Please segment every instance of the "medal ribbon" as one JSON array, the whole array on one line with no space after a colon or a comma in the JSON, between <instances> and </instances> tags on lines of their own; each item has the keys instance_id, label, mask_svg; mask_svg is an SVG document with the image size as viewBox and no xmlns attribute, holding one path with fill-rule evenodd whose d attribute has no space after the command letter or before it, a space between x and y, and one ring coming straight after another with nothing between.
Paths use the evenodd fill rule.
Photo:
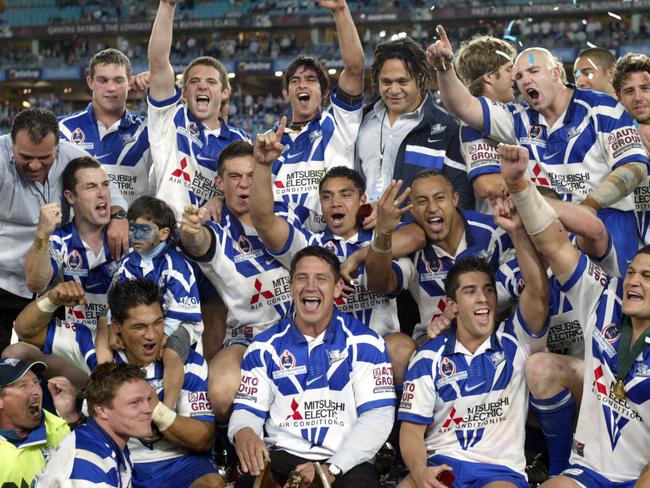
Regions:
<instances>
[{"instance_id":1,"label":"medal ribbon","mask_svg":"<svg viewBox=\"0 0 650 488\"><path fill-rule=\"evenodd\" d=\"M622 332L618 350L617 380L624 383L632 365L642 350L645 344L645 339L650 336L650 327L647 328L637 339L632 347L630 347L631 343L632 333L633 332L630 317L624 316L622 324Z\"/></svg>"}]
</instances>

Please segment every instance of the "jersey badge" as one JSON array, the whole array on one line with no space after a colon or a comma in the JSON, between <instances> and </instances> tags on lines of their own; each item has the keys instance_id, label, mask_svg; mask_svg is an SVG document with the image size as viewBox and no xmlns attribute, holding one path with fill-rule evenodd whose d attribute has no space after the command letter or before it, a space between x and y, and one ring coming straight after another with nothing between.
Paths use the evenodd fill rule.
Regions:
<instances>
[{"instance_id":1,"label":"jersey badge","mask_svg":"<svg viewBox=\"0 0 650 488\"><path fill-rule=\"evenodd\" d=\"M317 130L310 133L309 138L312 143L316 140L322 137L322 132L321 130Z\"/></svg>"},{"instance_id":2,"label":"jersey badge","mask_svg":"<svg viewBox=\"0 0 650 488\"><path fill-rule=\"evenodd\" d=\"M80 128L78 127L72 132L71 137L72 142L79 145L79 144L83 144L85 141L85 135L84 131Z\"/></svg>"},{"instance_id":3,"label":"jersey badge","mask_svg":"<svg viewBox=\"0 0 650 488\"><path fill-rule=\"evenodd\" d=\"M436 123L438 124L432 124L430 130L430 136L433 136L442 133L446 130L446 126L440 125L442 124Z\"/></svg>"},{"instance_id":4,"label":"jersey badge","mask_svg":"<svg viewBox=\"0 0 650 488\"><path fill-rule=\"evenodd\" d=\"M328 351L328 355L329 365L331 365L344 359L348 356L347 354L347 350L330 350L332 351Z\"/></svg>"},{"instance_id":5,"label":"jersey badge","mask_svg":"<svg viewBox=\"0 0 650 488\"><path fill-rule=\"evenodd\" d=\"M505 361L505 353L502 351L496 351L490 355L490 360L496 369L501 363Z\"/></svg>"},{"instance_id":6,"label":"jersey badge","mask_svg":"<svg viewBox=\"0 0 650 488\"><path fill-rule=\"evenodd\" d=\"M82 268L83 262L83 258L77 250L73 250L66 258L66 266L69 270L73 271L77 271Z\"/></svg>"},{"instance_id":7,"label":"jersey badge","mask_svg":"<svg viewBox=\"0 0 650 488\"><path fill-rule=\"evenodd\" d=\"M250 253L253 247L250 241L243 235L241 235L238 240L237 246L241 254L246 254Z\"/></svg>"},{"instance_id":8,"label":"jersey badge","mask_svg":"<svg viewBox=\"0 0 650 488\"><path fill-rule=\"evenodd\" d=\"M280 356L280 364L282 368L286 370L295 368L296 362L295 357L289 350L285 349Z\"/></svg>"},{"instance_id":9,"label":"jersey badge","mask_svg":"<svg viewBox=\"0 0 650 488\"><path fill-rule=\"evenodd\" d=\"M190 135L195 138L199 138L200 131L198 126L196 122L190 122L188 126L188 130Z\"/></svg>"}]
</instances>

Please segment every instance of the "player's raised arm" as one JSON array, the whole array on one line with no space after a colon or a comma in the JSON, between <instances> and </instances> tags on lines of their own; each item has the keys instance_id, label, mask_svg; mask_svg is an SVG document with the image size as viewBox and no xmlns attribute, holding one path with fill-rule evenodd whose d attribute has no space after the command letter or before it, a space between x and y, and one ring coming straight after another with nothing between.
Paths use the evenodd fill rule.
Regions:
<instances>
[{"instance_id":1,"label":"player's raised arm","mask_svg":"<svg viewBox=\"0 0 650 488\"><path fill-rule=\"evenodd\" d=\"M439 25L437 31L440 39L427 48L427 56L436 72L439 89L445 108L464 122L482 132L484 122L482 106L478 98L472 96L468 89L458 77L455 71L453 63L453 51L449 40L443 27Z\"/></svg>"},{"instance_id":2,"label":"player's raised arm","mask_svg":"<svg viewBox=\"0 0 650 488\"><path fill-rule=\"evenodd\" d=\"M362 94L363 90L364 72L364 51L350 11L348 6L346 0L320 0L320 6L331 10L336 24L339 46L341 52L341 56L344 66L344 70L341 74L338 83L341 89L349 95L356 96Z\"/></svg>"},{"instance_id":3,"label":"player's raised arm","mask_svg":"<svg viewBox=\"0 0 650 488\"><path fill-rule=\"evenodd\" d=\"M527 150L519 146L501 144L498 149L500 157L501 172L512 199L516 206L526 230L540 253L549 263L554 274L560 282L564 282L574 270L579 260L579 252L570 242L567 232L557 219L557 214L549 204L545 201L536 188L524 175L529 159Z\"/></svg>"},{"instance_id":4,"label":"player's raised arm","mask_svg":"<svg viewBox=\"0 0 650 488\"><path fill-rule=\"evenodd\" d=\"M170 61L173 31L173 21L176 4L180 3L180 0L160 0L158 11L153 25L148 47L149 75L150 94L153 99L160 101L168 99L174 95L175 91L175 77L173 68Z\"/></svg>"}]
</instances>

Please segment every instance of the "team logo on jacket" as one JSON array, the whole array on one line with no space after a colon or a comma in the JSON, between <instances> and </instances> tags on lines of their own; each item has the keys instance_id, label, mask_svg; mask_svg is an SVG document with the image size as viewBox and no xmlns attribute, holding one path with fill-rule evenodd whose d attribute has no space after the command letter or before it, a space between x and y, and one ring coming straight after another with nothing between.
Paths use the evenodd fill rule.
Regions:
<instances>
[{"instance_id":1,"label":"team logo on jacket","mask_svg":"<svg viewBox=\"0 0 650 488\"><path fill-rule=\"evenodd\" d=\"M285 349L280 356L280 364L283 369L293 369L296 364L296 360L294 355L289 351Z\"/></svg>"},{"instance_id":2,"label":"team logo on jacket","mask_svg":"<svg viewBox=\"0 0 650 488\"><path fill-rule=\"evenodd\" d=\"M85 141L85 134L82 129L78 127L72 132L71 137L72 142L76 144L83 144Z\"/></svg>"},{"instance_id":3,"label":"team logo on jacket","mask_svg":"<svg viewBox=\"0 0 650 488\"><path fill-rule=\"evenodd\" d=\"M83 263L83 259L80 254L77 250L73 250L66 258L66 267L70 270L75 271L81 268Z\"/></svg>"}]
</instances>

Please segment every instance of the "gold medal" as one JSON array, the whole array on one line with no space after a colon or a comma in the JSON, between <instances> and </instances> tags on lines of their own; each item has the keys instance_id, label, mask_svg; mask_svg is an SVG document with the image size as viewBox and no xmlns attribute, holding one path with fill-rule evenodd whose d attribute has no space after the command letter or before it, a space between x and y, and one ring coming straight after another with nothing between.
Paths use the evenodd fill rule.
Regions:
<instances>
[{"instance_id":1,"label":"gold medal","mask_svg":"<svg viewBox=\"0 0 650 488\"><path fill-rule=\"evenodd\" d=\"M615 384L614 387L614 395L617 400L622 400L626 397L625 386L624 382L622 379L618 379Z\"/></svg>"}]
</instances>

